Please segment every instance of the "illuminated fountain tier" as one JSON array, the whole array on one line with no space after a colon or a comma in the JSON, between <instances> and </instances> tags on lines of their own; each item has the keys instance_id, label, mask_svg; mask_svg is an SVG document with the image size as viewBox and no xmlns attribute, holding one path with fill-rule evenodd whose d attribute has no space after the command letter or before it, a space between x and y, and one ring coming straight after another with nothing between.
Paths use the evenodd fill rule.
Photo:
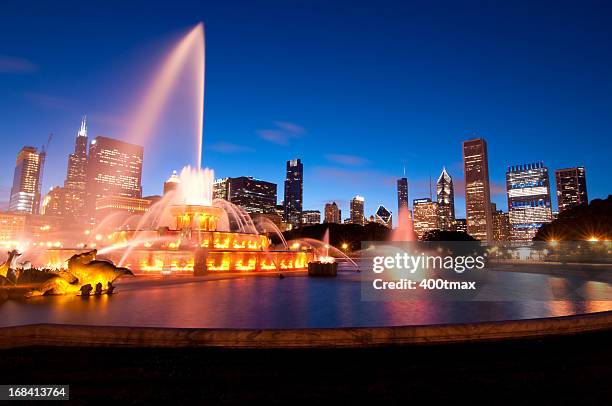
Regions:
<instances>
[{"instance_id":1,"label":"illuminated fountain tier","mask_svg":"<svg viewBox=\"0 0 612 406\"><path fill-rule=\"evenodd\" d=\"M238 250L255 251L268 250L270 245L269 239L266 235L223 231L218 231L217 224L227 216L226 212L220 207L199 205L175 205L170 207L170 211L174 220L175 230L167 230L171 233L178 233L179 241L179 247L188 246L204 249L223 250Z\"/></svg>"},{"instance_id":2,"label":"illuminated fountain tier","mask_svg":"<svg viewBox=\"0 0 612 406\"><path fill-rule=\"evenodd\" d=\"M186 273L198 275L214 272L265 272L299 270L305 270L313 259L314 253L308 250L276 250L271 248L270 240L266 235L253 233L220 230L219 224L227 222L228 215L224 209L216 206L194 205L172 205L167 208L173 219L173 227L161 227L157 230L139 231L117 231L107 237L107 245L99 249L99 257L108 259L138 273L158 273L167 274ZM47 251L51 256L49 263L61 262L64 258L73 254L73 250L51 250Z\"/></svg>"}]
</instances>

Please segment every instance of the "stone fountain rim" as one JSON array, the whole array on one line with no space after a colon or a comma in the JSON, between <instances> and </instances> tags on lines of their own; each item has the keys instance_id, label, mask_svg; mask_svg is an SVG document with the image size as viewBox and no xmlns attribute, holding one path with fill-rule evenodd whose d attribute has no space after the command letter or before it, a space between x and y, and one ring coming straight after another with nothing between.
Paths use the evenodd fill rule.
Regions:
<instances>
[{"instance_id":1,"label":"stone fountain rim","mask_svg":"<svg viewBox=\"0 0 612 406\"><path fill-rule=\"evenodd\" d=\"M139 348L239 348L262 349L303 348L359 348L409 345L454 344L476 342L512 340L563 336L612 330L612 310L574 315L520 320L451 324L403 326L390 327L323 328L287 329L233 329L136 327L42 324L5 327L0 328L0 349L36 346L61 347L116 347Z\"/></svg>"}]
</instances>

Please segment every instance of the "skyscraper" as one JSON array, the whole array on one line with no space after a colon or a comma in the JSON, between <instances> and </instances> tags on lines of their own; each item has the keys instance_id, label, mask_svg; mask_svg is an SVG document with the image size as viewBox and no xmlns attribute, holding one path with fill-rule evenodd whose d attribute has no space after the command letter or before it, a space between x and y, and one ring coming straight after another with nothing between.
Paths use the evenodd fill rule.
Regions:
<instances>
[{"instance_id":1,"label":"skyscraper","mask_svg":"<svg viewBox=\"0 0 612 406\"><path fill-rule=\"evenodd\" d=\"M455 219L454 226L455 231L459 232L463 232L467 233L467 223L466 219Z\"/></svg>"},{"instance_id":2,"label":"skyscraper","mask_svg":"<svg viewBox=\"0 0 612 406\"><path fill-rule=\"evenodd\" d=\"M333 203L328 203L325 205L324 214L324 223L341 223L341 212L338 206L335 202L331 202Z\"/></svg>"},{"instance_id":3,"label":"skyscraper","mask_svg":"<svg viewBox=\"0 0 612 406\"><path fill-rule=\"evenodd\" d=\"M365 221L364 212L364 197L357 195L350 201L350 223L355 224L363 225Z\"/></svg>"},{"instance_id":4,"label":"skyscraper","mask_svg":"<svg viewBox=\"0 0 612 406\"><path fill-rule=\"evenodd\" d=\"M401 213L402 208L407 209L408 207L408 179L404 177L397 180L397 189L398 209L398 213Z\"/></svg>"},{"instance_id":5,"label":"skyscraper","mask_svg":"<svg viewBox=\"0 0 612 406\"><path fill-rule=\"evenodd\" d=\"M67 205L66 204L66 193L67 189L62 187L57 186L51 189L45 196L43 200L41 210L41 214L49 216L54 216L65 217Z\"/></svg>"},{"instance_id":6,"label":"skyscraper","mask_svg":"<svg viewBox=\"0 0 612 406\"><path fill-rule=\"evenodd\" d=\"M87 169L87 203L88 213L91 217L95 217L96 200L105 197L118 196L138 199L142 197L142 187L141 183L142 175L143 147L107 137L98 136L91 142L89 150L89 159Z\"/></svg>"},{"instance_id":7,"label":"skyscraper","mask_svg":"<svg viewBox=\"0 0 612 406\"><path fill-rule=\"evenodd\" d=\"M583 203L588 203L588 199L586 179L586 172L584 167L572 167L574 168L558 169L555 171L556 189L559 213L560 212L579 205Z\"/></svg>"},{"instance_id":8,"label":"skyscraper","mask_svg":"<svg viewBox=\"0 0 612 406\"><path fill-rule=\"evenodd\" d=\"M420 240L422 239L425 233L439 228L438 221L438 202L432 202L430 198L413 199L413 218L414 230Z\"/></svg>"},{"instance_id":9,"label":"skyscraper","mask_svg":"<svg viewBox=\"0 0 612 406\"><path fill-rule=\"evenodd\" d=\"M295 226L299 225L301 218L303 199L303 165L300 159L295 159L286 162L286 177L284 185L284 221Z\"/></svg>"},{"instance_id":10,"label":"skyscraper","mask_svg":"<svg viewBox=\"0 0 612 406\"><path fill-rule=\"evenodd\" d=\"M213 184L213 198L217 199L221 199L228 200L229 198L228 191L229 193L229 178L222 178L220 179L216 179Z\"/></svg>"},{"instance_id":11,"label":"skyscraper","mask_svg":"<svg viewBox=\"0 0 612 406\"><path fill-rule=\"evenodd\" d=\"M25 146L20 151L17 156L9 204L9 211L33 214L39 214L41 197L42 176L45 158L46 155L44 151L39 153L35 147Z\"/></svg>"},{"instance_id":12,"label":"skyscraper","mask_svg":"<svg viewBox=\"0 0 612 406\"><path fill-rule=\"evenodd\" d=\"M492 219L490 201L490 188L489 179L487 146L486 141L482 138L463 141L463 156L465 183L466 201L466 217L468 234L477 239L488 241L492 241Z\"/></svg>"},{"instance_id":13,"label":"skyscraper","mask_svg":"<svg viewBox=\"0 0 612 406\"><path fill-rule=\"evenodd\" d=\"M377 223L384 225L389 228L392 228L392 213L382 205L379 205L377 211L375 212L374 219Z\"/></svg>"},{"instance_id":14,"label":"skyscraper","mask_svg":"<svg viewBox=\"0 0 612 406\"><path fill-rule=\"evenodd\" d=\"M438 217L438 225L439 229L446 231L454 229L455 212L454 205L454 190L452 178L448 173L444 167L436 183L436 190Z\"/></svg>"},{"instance_id":15,"label":"skyscraper","mask_svg":"<svg viewBox=\"0 0 612 406\"><path fill-rule=\"evenodd\" d=\"M316 224L320 224L321 220L321 212L318 210L304 210L302 213L302 224L307 225Z\"/></svg>"},{"instance_id":16,"label":"skyscraper","mask_svg":"<svg viewBox=\"0 0 612 406\"><path fill-rule=\"evenodd\" d=\"M243 208L250 213L270 213L274 212L277 200L277 184L249 177L238 177L236 178L227 178L227 200Z\"/></svg>"},{"instance_id":17,"label":"skyscraper","mask_svg":"<svg viewBox=\"0 0 612 406\"><path fill-rule=\"evenodd\" d=\"M80 128L77 134L75 141L74 153L70 154L68 158L67 173L63 188L54 188L54 196L49 197L52 199L62 196L60 214L66 218L79 219L84 218L86 206L86 190L88 158L87 153L88 140L86 116L82 116ZM52 207L49 212L53 212Z\"/></svg>"},{"instance_id":18,"label":"skyscraper","mask_svg":"<svg viewBox=\"0 0 612 406\"><path fill-rule=\"evenodd\" d=\"M511 239L517 241L526 241L532 239L542 224L552 221L552 213L548 169L540 162L509 167L506 176L506 182L508 197L508 208L511 227Z\"/></svg>"},{"instance_id":19,"label":"skyscraper","mask_svg":"<svg viewBox=\"0 0 612 406\"><path fill-rule=\"evenodd\" d=\"M511 233L511 228L509 218L509 214L496 209L496 203L491 203L492 218L493 224L493 241L509 241Z\"/></svg>"},{"instance_id":20,"label":"skyscraper","mask_svg":"<svg viewBox=\"0 0 612 406\"><path fill-rule=\"evenodd\" d=\"M86 116L84 116L81 121L81 125L76 137L75 144L74 153L70 154L68 159L67 174L64 186L66 188L81 190L85 190L87 177L86 178L88 156L87 158L87 145L88 141Z\"/></svg>"}]
</instances>

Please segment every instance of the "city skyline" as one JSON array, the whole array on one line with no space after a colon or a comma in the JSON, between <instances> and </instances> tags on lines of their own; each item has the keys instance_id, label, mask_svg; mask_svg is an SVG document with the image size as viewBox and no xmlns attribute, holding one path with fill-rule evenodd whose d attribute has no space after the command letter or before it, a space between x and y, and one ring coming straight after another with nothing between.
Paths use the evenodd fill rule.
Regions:
<instances>
[{"instance_id":1,"label":"city skyline","mask_svg":"<svg viewBox=\"0 0 612 406\"><path fill-rule=\"evenodd\" d=\"M527 38L506 38L511 22L523 21L526 10L509 9L506 24L493 30L490 40L477 35L483 31L459 32L463 39L480 42L489 52L506 54L513 48L519 58L503 58L500 64L482 61L475 65L468 48L447 71L439 65L457 54L430 35L449 19L440 9L432 14L441 19L428 29L422 20L409 29L395 19L386 22L399 30L393 46L378 47L384 28L363 44L368 50L379 50L384 61L395 61L403 72L390 71L386 80L364 75L373 65L340 69L361 54L354 39L349 40L337 66L314 64L316 57L323 58L330 49L318 42L316 47L304 39L300 30L317 18L326 26L346 10L341 6L315 17L306 11L293 26L281 21L290 39L273 39L259 33L246 41L220 24L229 11L220 6L194 7L206 24L208 52L204 144L204 165L215 169L217 178L250 176L283 185L283 162L298 157L304 161L304 210L321 209L327 201L334 201L348 214L350 197L360 193L368 203L368 215L381 203L396 215L395 183L405 165L412 198L429 197L428 179L445 167L455 182L456 217L465 218L461 142L476 135L488 139L491 200L501 208L506 207L505 172L509 163L543 161L552 169L583 166L589 171L589 199L604 198L609 192L605 171L607 146L612 125L605 114L596 115L609 96L610 80L600 76L597 86L585 82L582 91L559 79L576 68L558 59L566 52L579 53L593 75L601 74L609 65L609 52L595 39L591 55L577 50L580 41L591 40L592 34L574 29L575 42L548 55L550 62L528 59L533 66L529 72L520 56L530 54ZM75 17L76 25L62 32L41 33L47 23L39 16L34 31L23 32L25 16L9 9L1 29L8 39L22 34L41 42L17 49L10 46L2 50L0 81L7 89L0 102L2 146L13 157L24 144L41 146L51 131L56 135L46 159L43 193L64 183L67 153L72 152L79 117L86 112L90 117L90 139L102 135L131 142L122 125L129 118L112 110L131 106L131 91L137 93L141 79L132 86L108 86L123 78L147 77L151 72L145 65L169 48L168 44L195 22L172 17L145 34L130 28L128 15L117 18L119 35L95 36L92 29ZM189 132L179 111L184 102L179 89L175 106L159 126L155 147L147 148L143 163L143 195L161 194L162 182L189 161L191 146L171 141ZM244 56L225 55L220 50L230 45L239 51L248 46L257 51L266 46L282 50L301 62L310 61L299 69L290 62L260 64L250 57L242 80L234 65ZM443 55L435 60L409 40L413 29L426 32L427 46ZM371 95L362 107L339 93L353 97L356 83L366 86ZM561 24L549 19L536 8L530 10L555 35L564 35ZM536 81L510 84L501 74L517 67L519 79L535 75ZM363 37L360 32L332 33L331 42ZM356 22L366 19L368 6L354 7L350 18ZM384 149L368 148L356 139L379 139ZM468 67L484 68L490 75L480 80L469 73ZM554 108L541 108L560 90L566 90L566 98L554 101ZM8 180L15 166L12 157L0 165ZM526 33L545 44L554 39L540 36L531 25ZM315 84L332 77L338 87L330 90ZM8 201L9 180L0 183L1 200ZM502 36L510 48L494 50L489 47ZM458 99L457 91L468 85L475 91ZM590 97L586 107L575 103L588 90ZM405 7L396 6L398 16L411 15ZM472 21L467 5L458 15ZM425 70L437 66L436 76L423 76ZM551 196L556 209L555 182L551 179ZM375 84L387 84L384 92L373 91ZM572 17L568 10L557 10L563 19ZM98 13L87 13L92 21L102 21ZM527 149L518 147L523 139L530 139ZM438 81L452 73L456 81ZM435 94L439 108L427 101ZM403 95L388 89L391 81ZM594 19L591 26L608 31ZM447 27L439 32L446 39L450 34ZM375 18L369 23L375 28L382 22ZM72 10L63 19L85 11ZM588 137L574 137L586 128ZM466 102L476 113L460 107ZM287 86L297 81L306 81L300 86ZM165 161L160 149L172 156ZM264 97L266 85L273 97ZM485 88L497 93L493 100ZM396 50L411 49L411 55ZM529 86L529 103L524 97ZM165 141L160 135L172 133ZM572 141L572 150L563 147ZM281 7L273 17L285 12ZM358 115L360 121L346 119Z\"/></svg>"},{"instance_id":2,"label":"city skyline","mask_svg":"<svg viewBox=\"0 0 612 406\"><path fill-rule=\"evenodd\" d=\"M39 193L38 200L32 197L33 212L40 211L50 202L52 212L56 212L59 206L64 206L74 216L79 217L78 204L77 200L87 200L89 207L86 211L92 211L94 203L90 198L78 197L86 192L86 184L91 183L92 170L96 160L90 161L86 151L95 151L100 148L98 140L114 146L102 150L107 157L124 167L121 171L132 171L130 184L118 187L128 186L135 189L129 192L131 198L139 199L143 197L154 199L163 195L176 184L178 177L175 169L166 181L161 182L162 193L145 196L142 190L141 180L145 176L142 170L144 150L143 146L132 144L113 138L99 136L89 142L88 137L86 116L83 116L74 144L74 153L69 153L64 186L52 186L47 193ZM276 195L277 184L249 176L240 176L232 178L215 178L213 194L215 198L221 198L237 204L252 213L273 213L276 207L285 207L284 200ZM436 210L440 211L438 228L444 230L453 229L452 224L455 220L453 181L444 166L434 186L430 183L428 189L431 197L422 197L414 199L412 208L426 200L435 203L444 203ZM285 195L294 195L295 202L291 206L300 206L303 199L303 165L300 158L286 161ZM547 168L543 179L547 182L548 198L548 206L551 213L562 211L561 202L556 212L552 205L552 185L556 183L559 188L559 173L581 177L580 202L587 202L585 168L581 167L556 169L554 182L550 179ZM480 157L481 149L474 150L478 165L488 166L487 143L482 137L463 141L464 155L466 144L482 148L479 143L484 144L484 159ZM506 182L508 205L507 215L511 212L510 202L512 198L508 178L508 172L518 170L529 170L541 167L543 162L508 166ZM408 205L408 180L404 177L396 179L398 206L404 204ZM366 219L363 207L364 197L357 195L349 201L350 218L340 220L353 222L354 203L357 198L361 201L361 211ZM37 148L25 145L19 152L15 172L16 177L25 150L38 155ZM38 187L44 180L37 178L44 176L44 167L41 167L33 179ZM51 135L46 144L41 149L42 160L40 165L44 166L46 151L51 140ZM577 185L564 185L565 193L576 193ZM300 207L295 213L307 213L321 210ZM464 165L468 165L465 170L472 165L473 157L464 157ZM229 192L231 182L240 182L243 186L235 186L233 194ZM486 192L485 200L490 200L492 207L497 205L490 197L490 192ZM19 187L19 181L15 178L11 191ZM130 157L134 148L139 152ZM325 201L324 209L329 205L331 201ZM287 212L280 215L286 221ZM19 211L8 206L8 211ZM489 189L489 183L487 179L485 190ZM313 222L301 220L305 225ZM443 208L448 205L448 214ZM74 200L73 204L63 201ZM489 178L487 168L485 178ZM432 200L434 193L437 200ZM300 224L293 221L294 226ZM85 171L88 166L91 170ZM338 203L337 208L342 209ZM575 171L580 171L578 176ZM286 209L292 211L291 207ZM34 208L40 206L38 210Z\"/></svg>"}]
</instances>

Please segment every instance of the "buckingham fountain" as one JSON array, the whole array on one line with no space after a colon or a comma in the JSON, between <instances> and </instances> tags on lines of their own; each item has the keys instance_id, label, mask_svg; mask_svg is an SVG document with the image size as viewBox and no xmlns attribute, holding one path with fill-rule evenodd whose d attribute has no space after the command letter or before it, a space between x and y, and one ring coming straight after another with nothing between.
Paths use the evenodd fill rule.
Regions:
<instances>
[{"instance_id":1,"label":"buckingham fountain","mask_svg":"<svg viewBox=\"0 0 612 406\"><path fill-rule=\"evenodd\" d=\"M282 242L282 235L271 222L255 223L244 209L222 199L212 199L213 171L209 169L185 167L180 175L178 187L154 205L140 219L136 228L132 230L115 230L95 245L99 258L103 258L138 273L151 274L157 273L166 274L191 273L201 275L211 272L275 272L308 269L308 263L317 258L318 252L315 246L302 244L299 249L290 249L284 240L278 247L273 245L268 233L276 232ZM57 267L74 254L89 249L91 245L80 249L52 248L46 250L46 264Z\"/></svg>"},{"instance_id":2,"label":"buckingham fountain","mask_svg":"<svg viewBox=\"0 0 612 406\"><path fill-rule=\"evenodd\" d=\"M107 221L103 218L87 236L91 239L73 248L47 248L42 263L49 268L62 268L70 256L95 247L99 258L104 258L138 273L193 273L198 275L210 272L252 272L305 270L317 255L316 247L303 246L300 250L290 249L277 227L267 219L261 219L255 224L247 212L242 208L222 199L213 199L214 170L202 167L205 60L204 26L201 22L188 32L168 54L137 107L129 133L131 142L147 145L156 123L168 103L168 99L182 76L188 71L194 92L193 99L188 105L194 107L195 167L185 166L177 178L178 187L166 195L136 220L136 226L99 231ZM268 233L276 233L283 244L277 247L272 245Z\"/></svg>"}]
</instances>

